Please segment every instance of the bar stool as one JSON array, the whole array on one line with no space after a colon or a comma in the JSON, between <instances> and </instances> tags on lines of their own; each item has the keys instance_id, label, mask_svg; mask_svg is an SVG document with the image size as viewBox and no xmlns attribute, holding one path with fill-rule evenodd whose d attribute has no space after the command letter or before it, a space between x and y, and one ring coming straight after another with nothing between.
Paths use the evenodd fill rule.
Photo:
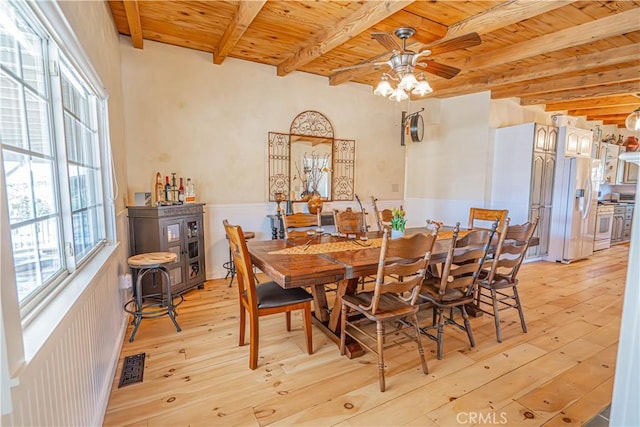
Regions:
<instances>
[{"instance_id":1,"label":"bar stool","mask_svg":"<svg viewBox=\"0 0 640 427\"><path fill-rule=\"evenodd\" d=\"M137 330L143 318L156 318L169 315L178 332L182 331L175 319L176 314L176 308L183 300L182 295L173 296L171 293L171 282L169 272L166 266L167 265L176 261L177 255L171 252L154 252L135 255L128 258L128 264L130 268L137 271L137 276L134 297L124 305L124 310L133 315L132 323L134 327L128 342L133 342ZM160 288L160 292L152 294L142 295L142 281L144 276L148 273L153 273L153 284L155 288L155 273L161 272L167 280L161 281ZM177 297L180 301L173 302ZM166 282L164 288L162 282Z\"/></svg>"},{"instance_id":2,"label":"bar stool","mask_svg":"<svg viewBox=\"0 0 640 427\"><path fill-rule=\"evenodd\" d=\"M231 287L236 274L236 270L233 259L232 255L231 248L229 248L229 261L224 263L223 266L227 271L227 273L224 279L226 280L231 275L231 280L228 286ZM255 238L255 233L247 230L244 234L245 241ZM255 266L254 268L254 276L256 283L260 283L255 273ZM228 241L228 236L225 236L227 239Z\"/></svg>"}]
</instances>

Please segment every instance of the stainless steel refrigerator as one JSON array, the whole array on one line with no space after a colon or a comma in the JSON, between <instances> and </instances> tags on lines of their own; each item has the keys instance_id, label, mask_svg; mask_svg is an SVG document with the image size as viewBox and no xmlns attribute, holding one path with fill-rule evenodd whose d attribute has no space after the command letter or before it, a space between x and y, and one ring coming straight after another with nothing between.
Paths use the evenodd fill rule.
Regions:
<instances>
[{"instance_id":1,"label":"stainless steel refrigerator","mask_svg":"<svg viewBox=\"0 0 640 427\"><path fill-rule=\"evenodd\" d=\"M558 149L554 186L552 223L550 236L548 260L566 263L585 258L593 254L593 248L595 235L597 203L599 187L598 173L599 175L600 160L587 157L565 157L564 147Z\"/></svg>"}]
</instances>

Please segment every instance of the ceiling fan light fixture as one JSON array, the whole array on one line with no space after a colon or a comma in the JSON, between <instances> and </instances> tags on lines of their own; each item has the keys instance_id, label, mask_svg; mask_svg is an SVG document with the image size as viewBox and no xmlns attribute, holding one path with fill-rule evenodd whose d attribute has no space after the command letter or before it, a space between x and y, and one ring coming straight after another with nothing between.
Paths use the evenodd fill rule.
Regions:
<instances>
[{"instance_id":1,"label":"ceiling fan light fixture","mask_svg":"<svg viewBox=\"0 0 640 427\"><path fill-rule=\"evenodd\" d=\"M390 100L394 101L401 102L408 99L409 95L402 89L398 87L393 92L389 97Z\"/></svg>"},{"instance_id":2,"label":"ceiling fan light fixture","mask_svg":"<svg viewBox=\"0 0 640 427\"><path fill-rule=\"evenodd\" d=\"M374 91L374 94L386 97L390 96L394 91L394 90L388 80L388 78L386 75L382 75L381 79L376 88Z\"/></svg>"},{"instance_id":3,"label":"ceiling fan light fixture","mask_svg":"<svg viewBox=\"0 0 640 427\"><path fill-rule=\"evenodd\" d=\"M629 114L625 120L625 126L628 130L633 131L640 131L640 107Z\"/></svg>"}]
</instances>

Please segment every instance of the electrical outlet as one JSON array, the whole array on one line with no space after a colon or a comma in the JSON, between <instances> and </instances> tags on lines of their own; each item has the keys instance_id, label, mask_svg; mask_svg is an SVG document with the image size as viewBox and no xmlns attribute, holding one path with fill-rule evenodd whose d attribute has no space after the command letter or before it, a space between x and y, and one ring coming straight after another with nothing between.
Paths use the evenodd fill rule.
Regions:
<instances>
[{"instance_id":1,"label":"electrical outlet","mask_svg":"<svg viewBox=\"0 0 640 427\"><path fill-rule=\"evenodd\" d=\"M123 289L131 289L132 287L132 277L130 273L123 274L125 275L120 276L120 288Z\"/></svg>"}]
</instances>

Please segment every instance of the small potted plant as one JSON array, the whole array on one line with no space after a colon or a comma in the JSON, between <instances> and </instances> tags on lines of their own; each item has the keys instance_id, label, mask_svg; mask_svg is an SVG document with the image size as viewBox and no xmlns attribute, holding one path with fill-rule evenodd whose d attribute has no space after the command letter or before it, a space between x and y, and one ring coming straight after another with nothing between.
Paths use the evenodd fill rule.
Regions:
<instances>
[{"instance_id":1,"label":"small potted plant","mask_svg":"<svg viewBox=\"0 0 640 427\"><path fill-rule=\"evenodd\" d=\"M392 208L392 212L391 227L392 227L391 238L396 238L400 237L404 235L406 222L405 215L405 211L401 208Z\"/></svg>"}]
</instances>

